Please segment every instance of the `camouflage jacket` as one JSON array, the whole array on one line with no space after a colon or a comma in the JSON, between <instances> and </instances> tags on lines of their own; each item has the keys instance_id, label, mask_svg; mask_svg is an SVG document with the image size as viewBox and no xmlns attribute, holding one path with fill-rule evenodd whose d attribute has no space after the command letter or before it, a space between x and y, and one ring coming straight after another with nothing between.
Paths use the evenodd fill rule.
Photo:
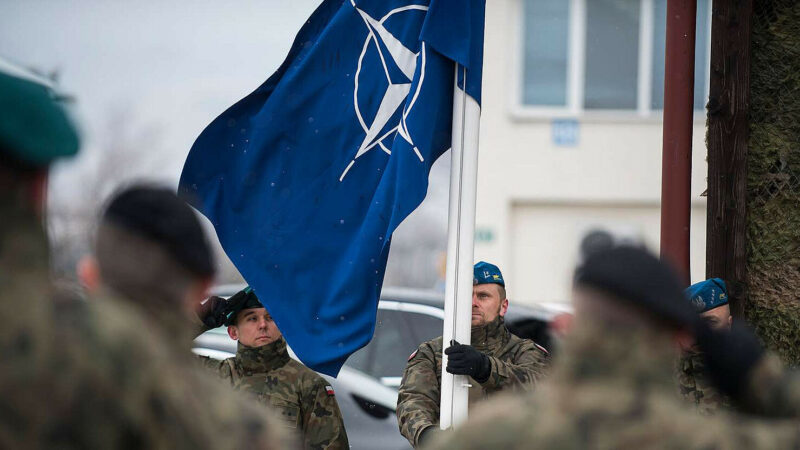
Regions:
<instances>
[{"instance_id":1,"label":"camouflage jacket","mask_svg":"<svg viewBox=\"0 0 800 450\"><path fill-rule=\"evenodd\" d=\"M651 329L627 329L623 327L576 323L548 378L535 392L514 396L503 395L479 405L470 415L468 421L455 431L435 437L429 449L484 449L489 448L518 449L637 449L658 448L681 449L761 449L798 448L800 444L800 425L790 420L770 421L752 416L736 415L723 410L712 416L699 416L676 395L671 369L677 356L670 337Z\"/></svg>"},{"instance_id":2,"label":"camouflage jacket","mask_svg":"<svg viewBox=\"0 0 800 450\"><path fill-rule=\"evenodd\" d=\"M342 416L332 388L326 380L310 369L291 358L288 353L285 340L281 338L276 341L264 346L253 348L239 344L236 356L222 361L201 357L203 364L213 370L222 378L229 381L235 389L242 389L255 395L259 402L267 405L279 415L284 425L302 432L304 447L310 449L348 449L349 445Z\"/></svg>"},{"instance_id":3,"label":"camouflage jacket","mask_svg":"<svg viewBox=\"0 0 800 450\"><path fill-rule=\"evenodd\" d=\"M730 399L718 391L707 378L703 356L699 351L692 349L683 353L678 360L675 372L680 396L694 405L699 413L703 415L711 415L721 408L730 408Z\"/></svg>"},{"instance_id":4,"label":"camouflage jacket","mask_svg":"<svg viewBox=\"0 0 800 450\"><path fill-rule=\"evenodd\" d=\"M483 383L472 381L469 396L470 403L484 399L489 395L502 390L520 389L531 390L542 375L547 357L546 352L532 341L519 338L508 331L502 317L498 319L484 326L472 328L471 343L478 351L488 355L491 365L491 371L488 379ZM422 344L410 357L402 379L398 397L397 416L400 431L413 446L417 446L420 435L425 428L438 425L439 421L440 390L442 369L442 336Z\"/></svg>"},{"instance_id":5,"label":"camouflage jacket","mask_svg":"<svg viewBox=\"0 0 800 450\"><path fill-rule=\"evenodd\" d=\"M36 217L2 203L0 194L0 314L3 326L0 330L0 352L3 356L0 374L0 448L32 448L227 449L250 448L279 449L291 445L288 435L262 408L252 405L216 380L197 371L186 353L175 353L159 329L151 329L147 320L131 305L111 298L95 298L88 302L73 296L57 297L50 287L46 238Z\"/></svg>"}]
</instances>

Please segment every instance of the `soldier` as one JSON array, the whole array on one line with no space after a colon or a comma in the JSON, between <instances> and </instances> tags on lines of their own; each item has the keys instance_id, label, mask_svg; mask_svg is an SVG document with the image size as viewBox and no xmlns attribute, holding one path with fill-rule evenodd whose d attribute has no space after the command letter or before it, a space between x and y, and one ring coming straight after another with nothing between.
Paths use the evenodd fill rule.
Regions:
<instances>
[{"instance_id":1,"label":"soldier","mask_svg":"<svg viewBox=\"0 0 800 450\"><path fill-rule=\"evenodd\" d=\"M304 446L308 449L349 449L349 444L341 413L332 387L322 377L289 356L286 343L275 323L252 289L248 287L233 296L227 303L236 307L225 311L225 324L230 338L239 342L236 356L220 361L205 357L200 357L204 364L230 383L233 387L254 394L257 399L277 411L285 425L302 433ZM216 305L212 305L206 314L222 310ZM206 316L203 323L213 326L213 319ZM211 300L219 302L218 297Z\"/></svg>"},{"instance_id":2,"label":"soldier","mask_svg":"<svg viewBox=\"0 0 800 450\"><path fill-rule=\"evenodd\" d=\"M670 269L644 250L631 247L619 247L600 251L588 256L576 273L572 297L575 309L575 325L548 379L534 393L493 399L478 407L467 422L455 431L433 442L432 449L476 449L493 448L516 449L545 448L573 449L594 448L722 448L741 449L796 448L800 443L799 427L795 421L769 421L749 416L733 416L723 410L713 417L691 414L684 403L674 395L674 384L669 369L680 351L676 341L684 339L694 328L703 329L695 312L683 296L677 279ZM711 330L697 334L705 343L720 341ZM700 337L708 332L711 338Z\"/></svg>"},{"instance_id":3,"label":"soldier","mask_svg":"<svg viewBox=\"0 0 800 450\"><path fill-rule=\"evenodd\" d=\"M714 414L720 407L727 408L731 406L730 399L719 392L708 378L703 357L697 346L691 346L685 350L678 361L676 371L680 395L695 405L699 413L705 415ZM725 282L717 277L691 285L685 292L695 309L708 323L713 329L730 329L732 321Z\"/></svg>"},{"instance_id":4,"label":"soldier","mask_svg":"<svg viewBox=\"0 0 800 450\"><path fill-rule=\"evenodd\" d=\"M151 185L140 184L127 187L114 195L104 210L97 228L92 254L83 257L78 266L79 278L90 291L95 293L105 288L127 300L164 333L171 336L169 342L177 351L189 355L196 327L189 323L197 318L195 312L206 297L214 275L213 255L200 223L192 209L171 190Z\"/></svg>"},{"instance_id":5,"label":"soldier","mask_svg":"<svg viewBox=\"0 0 800 450\"><path fill-rule=\"evenodd\" d=\"M0 378L0 448L245 448L285 448L286 436L264 412L246 405L210 378L196 376L173 362L177 356L164 345L165 337L148 329L148 323L134 310L108 296L87 302L68 296L55 296L49 279L47 244L41 218L47 166L55 159L76 153L79 141L75 129L48 83L16 67L0 70L0 246L0 319L4 325L0 334L0 354L4 355Z\"/></svg>"},{"instance_id":6,"label":"soldier","mask_svg":"<svg viewBox=\"0 0 800 450\"><path fill-rule=\"evenodd\" d=\"M470 376L474 381L469 394L470 404L502 390L531 390L542 375L547 356L546 351L532 341L520 338L510 333L504 323L504 316L508 308L504 280L497 266L484 262L475 263L473 284L471 345L453 344L445 350L449 360L446 369L449 373ZM443 342L442 336L422 344L410 355L399 390L397 415L400 431L415 448L420 445L438 431Z\"/></svg>"}]
</instances>

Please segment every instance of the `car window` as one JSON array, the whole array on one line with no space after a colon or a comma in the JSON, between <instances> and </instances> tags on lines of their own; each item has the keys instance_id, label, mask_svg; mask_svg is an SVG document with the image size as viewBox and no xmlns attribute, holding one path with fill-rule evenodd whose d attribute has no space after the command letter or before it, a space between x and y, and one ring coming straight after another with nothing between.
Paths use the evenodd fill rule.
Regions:
<instances>
[{"instance_id":1,"label":"car window","mask_svg":"<svg viewBox=\"0 0 800 450\"><path fill-rule=\"evenodd\" d=\"M346 364L353 368L368 374L372 374L370 368L370 361L371 359L370 354L372 353L374 338L367 346L360 349L354 353L347 359ZM376 328L376 335L377 333L377 326Z\"/></svg>"},{"instance_id":2,"label":"car window","mask_svg":"<svg viewBox=\"0 0 800 450\"><path fill-rule=\"evenodd\" d=\"M386 377L397 377L401 376L407 361L407 357L418 345L408 328L408 324L402 312L391 310L378 309L375 332L372 340L369 344L352 355L347 362L348 366L359 370L377 378Z\"/></svg>"},{"instance_id":3,"label":"car window","mask_svg":"<svg viewBox=\"0 0 800 450\"><path fill-rule=\"evenodd\" d=\"M426 314L414 312L379 309L374 336L371 342L348 358L347 365L377 378L392 377L401 377L407 363L408 357L422 343L442 335L443 319Z\"/></svg>"},{"instance_id":4,"label":"car window","mask_svg":"<svg viewBox=\"0 0 800 450\"><path fill-rule=\"evenodd\" d=\"M443 319L426 314L413 312L405 312L405 318L411 330L414 339L416 343L412 351L423 342L430 340L442 335L443 331Z\"/></svg>"},{"instance_id":5,"label":"car window","mask_svg":"<svg viewBox=\"0 0 800 450\"><path fill-rule=\"evenodd\" d=\"M408 325L403 312L390 310L379 310L375 337L370 345L374 346L372 374L377 377L392 377L401 376L406 364L408 356L418 345L408 331Z\"/></svg>"}]
</instances>

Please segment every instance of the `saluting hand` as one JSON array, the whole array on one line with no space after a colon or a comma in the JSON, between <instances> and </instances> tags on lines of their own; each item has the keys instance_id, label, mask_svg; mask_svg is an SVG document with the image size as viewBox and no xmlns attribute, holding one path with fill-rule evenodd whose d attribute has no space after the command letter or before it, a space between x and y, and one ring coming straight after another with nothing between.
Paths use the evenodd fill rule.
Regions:
<instances>
[{"instance_id":1,"label":"saluting hand","mask_svg":"<svg viewBox=\"0 0 800 450\"><path fill-rule=\"evenodd\" d=\"M247 295L241 291L226 300L222 297L212 296L200 304L198 308L197 315L207 328L211 329L223 326L228 319L228 315L247 299Z\"/></svg>"},{"instance_id":2,"label":"saluting hand","mask_svg":"<svg viewBox=\"0 0 800 450\"><path fill-rule=\"evenodd\" d=\"M491 364L487 356L469 345L463 345L453 340L450 347L445 350L445 353L448 357L448 362L446 368L447 372L457 375L469 375L477 382L482 383L486 381L490 374Z\"/></svg>"}]
</instances>

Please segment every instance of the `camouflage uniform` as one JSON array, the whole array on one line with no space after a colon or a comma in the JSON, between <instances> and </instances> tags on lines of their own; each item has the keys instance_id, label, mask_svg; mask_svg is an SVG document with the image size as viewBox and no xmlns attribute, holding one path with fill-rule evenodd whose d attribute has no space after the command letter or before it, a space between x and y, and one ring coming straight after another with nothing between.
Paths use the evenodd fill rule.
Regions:
<instances>
[{"instance_id":1,"label":"camouflage uniform","mask_svg":"<svg viewBox=\"0 0 800 450\"><path fill-rule=\"evenodd\" d=\"M730 399L718 391L707 377L702 353L695 349L692 349L683 353L678 361L675 374L678 384L680 396L696 406L698 412L703 415L711 415L721 408L730 408Z\"/></svg>"},{"instance_id":2,"label":"camouflage uniform","mask_svg":"<svg viewBox=\"0 0 800 450\"><path fill-rule=\"evenodd\" d=\"M482 384L473 380L469 395L470 403L484 399L489 395L504 390L531 390L542 375L547 354L532 341L515 336L506 328L502 316L497 319L483 326L472 328L471 345L488 356L491 363L491 370L488 380ZM415 448L419 443L420 434L428 427L438 426L439 420L440 393L442 366L442 336L422 344L411 356L404 373L398 396L397 415L400 431Z\"/></svg>"},{"instance_id":3,"label":"camouflage uniform","mask_svg":"<svg viewBox=\"0 0 800 450\"><path fill-rule=\"evenodd\" d=\"M455 431L437 437L430 449L529 449L533 448L586 449L694 448L757 449L796 448L800 445L800 426L794 421L768 421L721 411L712 417L692 414L675 394L671 370L676 356L669 336L650 329L625 329L621 327L586 323L576 326L546 381L531 394L497 397L477 407L468 421Z\"/></svg>"},{"instance_id":4,"label":"camouflage uniform","mask_svg":"<svg viewBox=\"0 0 800 450\"><path fill-rule=\"evenodd\" d=\"M268 414L208 376L193 369L189 355L174 352L167 338L130 305L106 297L86 302L71 297L55 300L50 288L46 239L36 216L0 194L0 304L2 369L0 373L0 448L123 448L184 449L285 448L291 443L286 434Z\"/></svg>"},{"instance_id":5,"label":"camouflage uniform","mask_svg":"<svg viewBox=\"0 0 800 450\"><path fill-rule=\"evenodd\" d=\"M199 357L204 365L214 370L222 379L229 380L234 389L241 389L256 395L259 402L268 405L278 413L284 425L302 432L304 445L307 449L348 449L349 445L341 413L332 389L327 381L309 368L294 360L288 354L285 340L281 337L276 341L260 347L247 347L239 343L236 356L222 361L215 360L207 357Z\"/></svg>"}]
</instances>

